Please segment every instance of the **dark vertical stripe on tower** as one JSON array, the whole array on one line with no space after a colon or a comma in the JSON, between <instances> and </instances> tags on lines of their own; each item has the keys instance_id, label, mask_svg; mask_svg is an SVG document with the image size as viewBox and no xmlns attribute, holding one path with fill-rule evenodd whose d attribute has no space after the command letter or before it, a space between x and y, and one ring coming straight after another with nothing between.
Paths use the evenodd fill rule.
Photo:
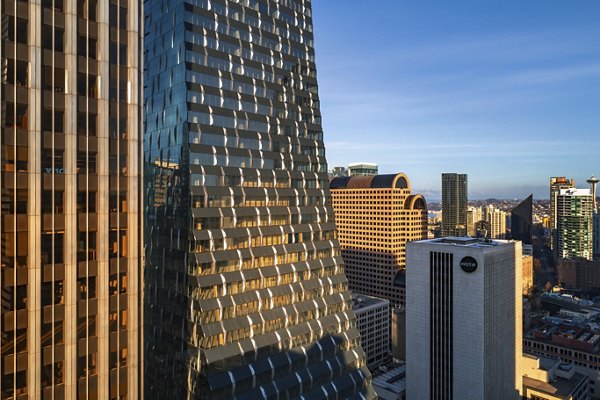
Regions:
<instances>
[{"instance_id":1,"label":"dark vertical stripe on tower","mask_svg":"<svg viewBox=\"0 0 600 400\"><path fill-rule=\"evenodd\" d=\"M430 372L431 376L430 385L430 399L435 400L446 400L452 398L453 386L452 378L453 366L453 314L452 310L453 306L452 300L453 292L453 255L449 253L431 252L430 257Z\"/></svg>"}]
</instances>

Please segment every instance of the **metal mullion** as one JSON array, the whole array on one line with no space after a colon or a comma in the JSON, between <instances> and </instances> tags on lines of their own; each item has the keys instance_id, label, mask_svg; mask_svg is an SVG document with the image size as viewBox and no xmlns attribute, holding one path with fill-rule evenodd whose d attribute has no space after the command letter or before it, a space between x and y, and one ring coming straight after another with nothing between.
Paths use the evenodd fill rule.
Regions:
<instances>
[{"instance_id":1,"label":"metal mullion","mask_svg":"<svg viewBox=\"0 0 600 400\"><path fill-rule=\"evenodd\" d=\"M117 154L116 153L117 168L116 172L117 180L117 229L117 266L116 301L117 305L116 318L116 339L117 343L116 350L116 368L117 398L119 398L120 392L120 303L120 286L119 281L120 277L121 265L120 261L122 254L120 223L121 206L120 189L120 110L121 101L120 90L120 78L121 54L120 50L121 40L121 11L121 0L117 1L117 94L116 121L116 136L117 144L116 148Z\"/></svg>"},{"instance_id":2,"label":"metal mullion","mask_svg":"<svg viewBox=\"0 0 600 400\"><path fill-rule=\"evenodd\" d=\"M13 333L13 394L15 394L17 389L16 387L17 367L16 358L17 360L16 347L17 327L16 323L17 319L16 298L17 266L18 268L17 251L17 215L16 211L17 175L17 126L16 128L17 114L16 72L13 81L13 155L14 159L13 176L13 257L14 258L13 265ZM17 34L17 0L14 0L14 8L15 12L13 16L14 20L13 27L14 47L13 45L15 69L16 67L18 41Z\"/></svg>"},{"instance_id":3,"label":"metal mullion","mask_svg":"<svg viewBox=\"0 0 600 400\"><path fill-rule=\"evenodd\" d=\"M51 130L52 143L51 158L51 166L52 170L51 175L52 179L51 202L51 225L52 229L51 238L51 242L52 248L51 253L52 257L51 264L52 268L51 291L51 329L52 333L51 342L52 348L51 355L52 364L51 368L52 372L51 383L52 383L51 398L54 399L55 393L55 344L55 300L54 296L55 284L55 211L55 134L55 64L56 43L55 6L55 0L52 0L52 68L51 66L52 75L51 82L52 80L51 109Z\"/></svg>"},{"instance_id":4,"label":"metal mullion","mask_svg":"<svg viewBox=\"0 0 600 400\"><path fill-rule=\"evenodd\" d=\"M86 241L86 256L85 260L86 266L86 297L85 302L86 306L85 321L85 327L86 335L85 339L86 347L86 353L85 358L86 362L85 371L85 392L89 397L89 377L90 373L89 368L90 361L89 346L89 302L90 298L89 259L89 122L89 63L89 0L86 4L87 9L86 36L86 111L85 135L86 139L86 180L85 203L86 227L85 239Z\"/></svg>"},{"instance_id":5,"label":"metal mullion","mask_svg":"<svg viewBox=\"0 0 600 400\"><path fill-rule=\"evenodd\" d=\"M2 180L2 172L1 168L2 164L2 138L6 128L2 129L0 124L0 245L2 242L2 237L3 233L1 228L2 224L2 187L3 189ZM3 8L3 2L0 1L0 32L0 36L3 30L2 23L3 18L1 16L4 15ZM2 342L0 339L0 371L4 370L3 366L2 347ZM3 84L4 83L0 82L0 118L2 113L2 94ZM0 38L0 54L2 54L3 45L4 39ZM0 291L2 287L3 289L2 275L0 272ZM0 318L0 332L2 331L3 321L2 323L3 318ZM0 378L0 393L2 393L2 381ZM2 256L2 250L0 247L0 259ZM0 63L2 63L2 58L0 58ZM0 293L0 302L1 300L1 291Z\"/></svg>"}]
</instances>

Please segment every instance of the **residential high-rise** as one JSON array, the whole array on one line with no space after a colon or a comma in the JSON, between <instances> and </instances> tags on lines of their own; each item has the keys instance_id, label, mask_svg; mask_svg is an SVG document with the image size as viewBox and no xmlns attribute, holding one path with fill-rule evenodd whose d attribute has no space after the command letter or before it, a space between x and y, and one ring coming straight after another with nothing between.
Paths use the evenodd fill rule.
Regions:
<instances>
[{"instance_id":1,"label":"residential high-rise","mask_svg":"<svg viewBox=\"0 0 600 400\"><path fill-rule=\"evenodd\" d=\"M520 242L493 240L483 240L466 237L449 237L409 243L407 247L406 366L407 394L406 398L414 400L427 399L455 399L466 400L489 399L519 399L522 378L517 363L522 353L522 251Z\"/></svg>"},{"instance_id":2,"label":"residential high-rise","mask_svg":"<svg viewBox=\"0 0 600 400\"><path fill-rule=\"evenodd\" d=\"M371 176L378 175L378 165L373 163L354 163L348 165L348 176Z\"/></svg>"},{"instance_id":3,"label":"residential high-rise","mask_svg":"<svg viewBox=\"0 0 600 400\"><path fill-rule=\"evenodd\" d=\"M339 250L328 185L313 46L311 2L307 0L254 1L208 0L145 1L145 133L147 217L145 224L147 242L145 296L145 394L151 398L309 398L318 396L374 398L372 389Z\"/></svg>"},{"instance_id":4,"label":"residential high-rise","mask_svg":"<svg viewBox=\"0 0 600 400\"><path fill-rule=\"evenodd\" d=\"M600 211L596 210L593 215L593 259L600 261Z\"/></svg>"},{"instance_id":5,"label":"residential high-rise","mask_svg":"<svg viewBox=\"0 0 600 400\"><path fill-rule=\"evenodd\" d=\"M467 235L473 237L477 237L477 225L483 218L482 210L481 207L477 207L469 206L467 212Z\"/></svg>"},{"instance_id":6,"label":"residential high-rise","mask_svg":"<svg viewBox=\"0 0 600 400\"><path fill-rule=\"evenodd\" d=\"M593 259L593 197L589 189L561 189L557 197L557 222L556 249L558 258L575 258L579 257L591 260Z\"/></svg>"},{"instance_id":7,"label":"residential high-rise","mask_svg":"<svg viewBox=\"0 0 600 400\"><path fill-rule=\"evenodd\" d=\"M467 184L467 174L445 173L442 176L442 236L463 236L467 234L467 201L468 197Z\"/></svg>"},{"instance_id":8,"label":"residential high-rise","mask_svg":"<svg viewBox=\"0 0 600 400\"><path fill-rule=\"evenodd\" d=\"M592 176L586 181L590 184L590 188L593 198L593 206L592 204L593 212L593 260L600 260L600 211L598 208L596 194L596 188L599 181L598 177Z\"/></svg>"},{"instance_id":9,"label":"residential high-rise","mask_svg":"<svg viewBox=\"0 0 600 400\"><path fill-rule=\"evenodd\" d=\"M487 232L489 238L500 239L504 239L506 235L506 222L507 216L505 212L497 208L492 205L486 205L483 209L484 218L489 224L490 230L491 231Z\"/></svg>"},{"instance_id":10,"label":"residential high-rise","mask_svg":"<svg viewBox=\"0 0 600 400\"><path fill-rule=\"evenodd\" d=\"M524 244L529 245L533 245L533 233L532 229L533 223L533 195L530 195L515 207L511 210L511 238L514 240L519 240Z\"/></svg>"},{"instance_id":11,"label":"residential high-rise","mask_svg":"<svg viewBox=\"0 0 600 400\"><path fill-rule=\"evenodd\" d=\"M1 175L0 217L1 221L1 360L0 398L5 399L140 398L140 339L141 237L140 111L141 97L140 1L57 0L53 1L0 1L1 26L0 153Z\"/></svg>"},{"instance_id":12,"label":"residential high-rise","mask_svg":"<svg viewBox=\"0 0 600 400\"><path fill-rule=\"evenodd\" d=\"M574 188L574 179L568 179L565 177L550 177L550 218L551 248L553 249L554 257L557 257L556 245L557 239L557 198L560 190L565 189Z\"/></svg>"},{"instance_id":13,"label":"residential high-rise","mask_svg":"<svg viewBox=\"0 0 600 400\"><path fill-rule=\"evenodd\" d=\"M427 239L427 206L424 197L418 194L412 194L409 179L404 173L360 177L339 177L331 180L330 187L342 254L350 289L355 292L389 300L392 307L405 306L405 293L404 278L406 242Z\"/></svg>"}]
</instances>

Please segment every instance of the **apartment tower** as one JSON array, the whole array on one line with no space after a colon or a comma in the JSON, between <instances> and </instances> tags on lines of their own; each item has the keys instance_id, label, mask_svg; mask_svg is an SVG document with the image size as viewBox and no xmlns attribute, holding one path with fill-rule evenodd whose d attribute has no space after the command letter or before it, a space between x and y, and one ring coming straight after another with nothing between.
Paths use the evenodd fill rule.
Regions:
<instances>
[{"instance_id":1,"label":"apartment tower","mask_svg":"<svg viewBox=\"0 0 600 400\"><path fill-rule=\"evenodd\" d=\"M475 239L468 237L449 237L409 243L407 247L406 370L407 389L406 398L414 400L439 400L520 399L519 393L522 379L518 365L522 352L522 254L521 243L512 241Z\"/></svg>"},{"instance_id":2,"label":"apartment tower","mask_svg":"<svg viewBox=\"0 0 600 400\"><path fill-rule=\"evenodd\" d=\"M442 236L463 236L467 234L467 174L445 173L442 176Z\"/></svg>"},{"instance_id":3,"label":"apartment tower","mask_svg":"<svg viewBox=\"0 0 600 400\"><path fill-rule=\"evenodd\" d=\"M575 186L574 179L568 179L565 177L550 177L550 217L551 247L553 251L554 257L557 258L557 250L556 246L557 238L557 198L560 190L574 188Z\"/></svg>"},{"instance_id":4,"label":"apartment tower","mask_svg":"<svg viewBox=\"0 0 600 400\"><path fill-rule=\"evenodd\" d=\"M427 206L424 197L418 194L412 194L409 179L404 173L386 175L346 177L333 178L330 183L331 192L342 253L350 289L355 292L389 300L392 308L405 305L404 271L406 264L405 256L407 242L427 239Z\"/></svg>"},{"instance_id":5,"label":"apartment tower","mask_svg":"<svg viewBox=\"0 0 600 400\"><path fill-rule=\"evenodd\" d=\"M355 319L339 249L329 191L315 65L311 4L309 0L210 0L145 1L145 90L146 240L145 327L146 397L163 399L244 398L375 398Z\"/></svg>"},{"instance_id":6,"label":"apartment tower","mask_svg":"<svg viewBox=\"0 0 600 400\"><path fill-rule=\"evenodd\" d=\"M556 249L558 259L567 258L581 258L593 260L593 205L594 201L590 189L561 189L556 197L557 219L556 230L557 234Z\"/></svg>"},{"instance_id":7,"label":"apartment tower","mask_svg":"<svg viewBox=\"0 0 600 400\"><path fill-rule=\"evenodd\" d=\"M141 58L140 3L132 0L42 0L44 1L0 1L1 27L1 119L0 134L1 194L0 198L1 220L1 369L0 391L2 399L103 399L140 398L140 282L141 278L140 239L140 155L142 150L140 132L140 64Z\"/></svg>"}]
</instances>

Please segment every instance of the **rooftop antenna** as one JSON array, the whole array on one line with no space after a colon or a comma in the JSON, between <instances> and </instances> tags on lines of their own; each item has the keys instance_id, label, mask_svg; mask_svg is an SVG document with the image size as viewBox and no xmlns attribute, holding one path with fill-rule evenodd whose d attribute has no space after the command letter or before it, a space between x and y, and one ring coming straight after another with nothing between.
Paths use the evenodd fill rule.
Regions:
<instances>
[{"instance_id":1,"label":"rooftop antenna","mask_svg":"<svg viewBox=\"0 0 600 400\"><path fill-rule=\"evenodd\" d=\"M597 211L596 192L596 187L598 183L600 181L596 176L592 175L587 181L588 184L590 184L591 193L593 197L593 211L595 212Z\"/></svg>"}]
</instances>

